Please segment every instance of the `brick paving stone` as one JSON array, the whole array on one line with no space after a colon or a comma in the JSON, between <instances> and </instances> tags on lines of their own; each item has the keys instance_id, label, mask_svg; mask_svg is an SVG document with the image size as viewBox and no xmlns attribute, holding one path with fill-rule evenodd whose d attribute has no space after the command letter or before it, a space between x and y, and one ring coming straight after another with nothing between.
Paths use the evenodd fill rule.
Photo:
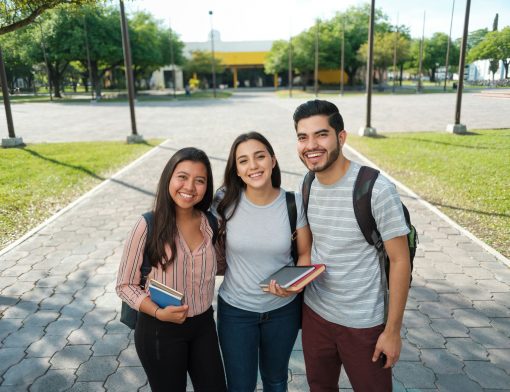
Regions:
<instances>
[{"instance_id":1,"label":"brick paving stone","mask_svg":"<svg viewBox=\"0 0 510 392\"><path fill-rule=\"evenodd\" d=\"M45 373L49 367L48 358L25 358L17 364L10 367L3 375L4 380L2 384L3 386L24 385L30 384L37 378Z\"/></svg>"},{"instance_id":2,"label":"brick paving stone","mask_svg":"<svg viewBox=\"0 0 510 392\"><path fill-rule=\"evenodd\" d=\"M458 289L454 287L452 287L448 281L444 279L438 279L436 280L431 280L427 281L425 287L434 291L439 294L446 293L457 293Z\"/></svg>"},{"instance_id":3,"label":"brick paving stone","mask_svg":"<svg viewBox=\"0 0 510 392\"><path fill-rule=\"evenodd\" d=\"M7 337L3 341L3 347L26 347L34 341L42 337L44 333L43 331L43 327L39 326L24 326L13 332Z\"/></svg>"},{"instance_id":4,"label":"brick paving stone","mask_svg":"<svg viewBox=\"0 0 510 392\"><path fill-rule=\"evenodd\" d=\"M51 357L57 352L61 350L65 347L67 342L65 337L57 335L46 335L39 339L33 342L26 350L28 357Z\"/></svg>"},{"instance_id":5,"label":"brick paving stone","mask_svg":"<svg viewBox=\"0 0 510 392\"><path fill-rule=\"evenodd\" d=\"M122 351L119 357L119 366L141 366L140 360L139 360L134 343L130 344L129 344L127 348Z\"/></svg>"},{"instance_id":6,"label":"brick paving stone","mask_svg":"<svg viewBox=\"0 0 510 392\"><path fill-rule=\"evenodd\" d=\"M490 322L492 326L500 332L504 334L505 336L510 337L510 317L506 317L508 318L491 318Z\"/></svg>"},{"instance_id":7,"label":"brick paving stone","mask_svg":"<svg viewBox=\"0 0 510 392\"><path fill-rule=\"evenodd\" d=\"M44 327L53 321L55 321L61 314L52 310L38 310L37 312L33 313L22 321L24 325L39 325Z\"/></svg>"},{"instance_id":8,"label":"brick paving stone","mask_svg":"<svg viewBox=\"0 0 510 392\"><path fill-rule=\"evenodd\" d=\"M86 300L79 299L72 302L63 307L59 312L64 316L79 319L83 317L95 307L94 302Z\"/></svg>"},{"instance_id":9,"label":"brick paving stone","mask_svg":"<svg viewBox=\"0 0 510 392\"><path fill-rule=\"evenodd\" d=\"M116 334L105 336L101 339L98 339L92 347L92 349L94 352L94 356L104 356L113 355L118 356L127 346L129 342L127 338L127 333L123 334Z\"/></svg>"},{"instance_id":10,"label":"brick paving stone","mask_svg":"<svg viewBox=\"0 0 510 392\"><path fill-rule=\"evenodd\" d=\"M488 360L488 352L483 346L469 338L447 338L446 348L451 352L464 360Z\"/></svg>"},{"instance_id":11,"label":"brick paving stone","mask_svg":"<svg viewBox=\"0 0 510 392\"><path fill-rule=\"evenodd\" d=\"M30 270L23 274L18 277L18 281L32 282L36 282L40 279L45 278L47 275L46 271L40 270Z\"/></svg>"},{"instance_id":12,"label":"brick paving stone","mask_svg":"<svg viewBox=\"0 0 510 392\"><path fill-rule=\"evenodd\" d=\"M88 324L84 324L79 329L75 330L71 333L67 339L70 345L77 345L86 344L93 345L96 341L101 339L105 333L105 329L103 324L93 325Z\"/></svg>"},{"instance_id":13,"label":"brick paving stone","mask_svg":"<svg viewBox=\"0 0 510 392\"><path fill-rule=\"evenodd\" d=\"M33 282L16 282L16 283L2 290L1 295L7 297L18 297L30 290L33 289L34 285Z\"/></svg>"},{"instance_id":14,"label":"brick paving stone","mask_svg":"<svg viewBox=\"0 0 510 392\"><path fill-rule=\"evenodd\" d=\"M510 292L501 293L497 292L496 293L492 293L492 297L493 297L495 301L505 306L510 308Z\"/></svg>"},{"instance_id":15,"label":"brick paving stone","mask_svg":"<svg viewBox=\"0 0 510 392\"><path fill-rule=\"evenodd\" d=\"M436 383L440 391L449 392L482 392L481 386L475 382L469 379L467 375L463 374L442 374L438 375Z\"/></svg>"},{"instance_id":16,"label":"brick paving stone","mask_svg":"<svg viewBox=\"0 0 510 392\"><path fill-rule=\"evenodd\" d=\"M445 343L445 339L441 335L437 333L429 326L424 326L422 327L416 327L408 330L406 337L412 344L421 349L424 348L444 348Z\"/></svg>"},{"instance_id":17,"label":"brick paving stone","mask_svg":"<svg viewBox=\"0 0 510 392\"><path fill-rule=\"evenodd\" d=\"M495 317L495 318L510 317L510 309L494 301L473 301L474 307L486 316L490 318Z\"/></svg>"},{"instance_id":18,"label":"brick paving stone","mask_svg":"<svg viewBox=\"0 0 510 392\"><path fill-rule=\"evenodd\" d=\"M479 384L484 388L501 389L508 389L510 385L510 376L501 369L490 362L480 361L465 361L465 371L468 376Z\"/></svg>"},{"instance_id":19,"label":"brick paving stone","mask_svg":"<svg viewBox=\"0 0 510 392\"><path fill-rule=\"evenodd\" d=\"M62 317L55 321L49 324L46 328L46 335L63 335L67 337L71 332L77 329L82 325L82 320L70 318L66 316L67 317Z\"/></svg>"},{"instance_id":20,"label":"brick paving stone","mask_svg":"<svg viewBox=\"0 0 510 392\"><path fill-rule=\"evenodd\" d=\"M1 318L9 319L11 318L24 319L34 312L38 307L36 303L29 301L18 301L15 305L11 306L4 311Z\"/></svg>"},{"instance_id":21,"label":"brick paving stone","mask_svg":"<svg viewBox=\"0 0 510 392\"><path fill-rule=\"evenodd\" d=\"M434 388L435 375L430 369L423 367L422 363L412 362L401 362L399 361L393 369L393 374L396 379L400 382L407 388Z\"/></svg>"},{"instance_id":22,"label":"brick paving stone","mask_svg":"<svg viewBox=\"0 0 510 392\"><path fill-rule=\"evenodd\" d=\"M439 302L444 304L451 309L472 309L472 302L462 295L460 294L439 294Z\"/></svg>"},{"instance_id":23,"label":"brick paving stone","mask_svg":"<svg viewBox=\"0 0 510 392\"><path fill-rule=\"evenodd\" d=\"M438 301L439 297L435 291L426 287L415 287L413 285L409 291L409 296L413 298L417 301L419 302L432 301Z\"/></svg>"},{"instance_id":24,"label":"brick paving stone","mask_svg":"<svg viewBox=\"0 0 510 392\"><path fill-rule=\"evenodd\" d=\"M403 361L420 361L420 350L413 345L406 339L402 339L402 347L400 355L400 360Z\"/></svg>"},{"instance_id":25,"label":"brick paving stone","mask_svg":"<svg viewBox=\"0 0 510 392\"><path fill-rule=\"evenodd\" d=\"M67 293L65 294L58 294L56 293L49 297L44 299L40 304L41 309L48 309L59 310L64 306L68 304L73 300L73 296Z\"/></svg>"},{"instance_id":26,"label":"brick paving stone","mask_svg":"<svg viewBox=\"0 0 510 392\"><path fill-rule=\"evenodd\" d=\"M420 312L426 315L431 319L435 319L452 318L453 316L453 311L440 302L422 302L419 306Z\"/></svg>"},{"instance_id":27,"label":"brick paving stone","mask_svg":"<svg viewBox=\"0 0 510 392\"><path fill-rule=\"evenodd\" d=\"M510 285L498 281L493 279L489 280L477 280L477 286L488 291L492 293L503 292L509 292L510 290Z\"/></svg>"},{"instance_id":28,"label":"brick paving stone","mask_svg":"<svg viewBox=\"0 0 510 392\"><path fill-rule=\"evenodd\" d=\"M122 367L117 370L114 374L110 375L106 381L105 385L108 391L114 391L124 392L129 389L130 390L135 390L135 389L143 386L147 381L145 373L142 367Z\"/></svg>"},{"instance_id":29,"label":"brick paving stone","mask_svg":"<svg viewBox=\"0 0 510 392\"><path fill-rule=\"evenodd\" d=\"M106 390L103 386L103 381L99 382L77 382L67 391L70 392L99 392L106 391Z\"/></svg>"},{"instance_id":30,"label":"brick paving stone","mask_svg":"<svg viewBox=\"0 0 510 392\"><path fill-rule=\"evenodd\" d=\"M106 323L114 319L115 319L116 313L114 310L108 309L99 309L95 308L87 313L82 319L84 323L93 324ZM118 308L120 309L120 303Z\"/></svg>"},{"instance_id":31,"label":"brick paving stone","mask_svg":"<svg viewBox=\"0 0 510 392\"><path fill-rule=\"evenodd\" d=\"M17 363L25 356L24 348L0 348L0 374L3 374L8 368Z\"/></svg>"},{"instance_id":32,"label":"brick paving stone","mask_svg":"<svg viewBox=\"0 0 510 392\"><path fill-rule=\"evenodd\" d=\"M92 354L92 352L89 345L74 345L72 346L67 346L58 352L52 357L50 361L53 369L75 369L79 367L83 363L89 360Z\"/></svg>"},{"instance_id":33,"label":"brick paving stone","mask_svg":"<svg viewBox=\"0 0 510 392\"><path fill-rule=\"evenodd\" d=\"M490 326L490 320L484 315L480 312L474 309L455 309L454 312L454 318L463 324L467 327L486 327Z\"/></svg>"},{"instance_id":34,"label":"brick paving stone","mask_svg":"<svg viewBox=\"0 0 510 392\"><path fill-rule=\"evenodd\" d=\"M97 357L93 356L86 362L82 363L76 372L76 374L78 377L77 381L104 381L109 376L115 372L119 364L117 361L115 356L111 356Z\"/></svg>"},{"instance_id":35,"label":"brick paving stone","mask_svg":"<svg viewBox=\"0 0 510 392\"><path fill-rule=\"evenodd\" d=\"M470 328L469 336L476 342L481 344L487 348L510 348L510 338L507 337L500 333L492 327L486 328Z\"/></svg>"},{"instance_id":36,"label":"brick paving stone","mask_svg":"<svg viewBox=\"0 0 510 392\"><path fill-rule=\"evenodd\" d=\"M499 349L488 349L489 355L489 359L491 363L504 370L509 374L510 374L510 349L501 349L497 348Z\"/></svg>"},{"instance_id":37,"label":"brick paving stone","mask_svg":"<svg viewBox=\"0 0 510 392\"><path fill-rule=\"evenodd\" d=\"M404 312L404 324L408 327L416 327L425 326L429 324L430 324L430 319L424 314L418 310L408 310Z\"/></svg>"},{"instance_id":38,"label":"brick paving stone","mask_svg":"<svg viewBox=\"0 0 510 392\"><path fill-rule=\"evenodd\" d=\"M73 384L76 377L73 370L54 370L50 369L47 373L40 377L32 384L30 388L30 392L48 392L46 391L58 392L68 390Z\"/></svg>"},{"instance_id":39,"label":"brick paving stone","mask_svg":"<svg viewBox=\"0 0 510 392\"><path fill-rule=\"evenodd\" d=\"M453 319L434 319L431 324L431 328L435 331L439 333L444 337L447 338L464 337L468 337L468 329L464 325L457 321Z\"/></svg>"},{"instance_id":40,"label":"brick paving stone","mask_svg":"<svg viewBox=\"0 0 510 392\"><path fill-rule=\"evenodd\" d=\"M463 362L456 356L451 354L445 349L421 349L421 359L426 367L431 369L434 373L439 374L456 374L461 373L464 366Z\"/></svg>"}]
</instances>

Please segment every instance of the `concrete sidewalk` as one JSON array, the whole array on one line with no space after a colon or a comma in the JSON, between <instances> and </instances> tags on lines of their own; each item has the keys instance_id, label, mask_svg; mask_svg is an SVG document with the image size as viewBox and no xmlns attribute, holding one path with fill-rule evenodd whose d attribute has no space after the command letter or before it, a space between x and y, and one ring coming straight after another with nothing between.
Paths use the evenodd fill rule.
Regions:
<instances>
[{"instance_id":1,"label":"concrete sidewalk","mask_svg":"<svg viewBox=\"0 0 510 392\"><path fill-rule=\"evenodd\" d=\"M180 135L153 150L120 174L87 195L28 239L0 255L0 383L0 391L149 391L145 375L136 355L132 332L119 322L120 301L114 291L116 274L125 238L139 215L150 208L157 181L164 165L176 149L189 145L204 148L211 155L217 187L221 177L230 141L212 142L202 135L195 138L188 135ZM400 362L394 369L394 391L510 391L510 268L415 199L402 194L420 234L420 246L415 262L414 280L407 306L402 334L404 344ZM286 139L286 144L279 146L284 188L295 189L303 171L295 157L294 141L285 136L270 135L273 143ZM307 387L300 338L291 357L289 391L307 391ZM349 391L349 381L342 375L341 388Z\"/></svg>"}]
</instances>

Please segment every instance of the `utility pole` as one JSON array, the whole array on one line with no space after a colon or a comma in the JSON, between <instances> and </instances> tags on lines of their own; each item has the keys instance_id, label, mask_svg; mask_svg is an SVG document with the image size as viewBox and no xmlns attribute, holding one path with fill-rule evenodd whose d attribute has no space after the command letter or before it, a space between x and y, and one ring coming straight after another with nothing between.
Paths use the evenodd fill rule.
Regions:
<instances>
[{"instance_id":1,"label":"utility pole","mask_svg":"<svg viewBox=\"0 0 510 392\"><path fill-rule=\"evenodd\" d=\"M41 35L41 44L42 50L47 72L48 84L48 89L49 93L50 101L53 101L52 92L52 85L51 76L47 54L45 45L44 40L44 36L41 24L39 22L38 24L40 29Z\"/></svg>"},{"instance_id":2,"label":"utility pole","mask_svg":"<svg viewBox=\"0 0 510 392\"><path fill-rule=\"evenodd\" d=\"M424 36L425 20L426 12L424 11L422 38L420 43L419 64L419 68L418 77L419 77L418 81L418 85L417 92L421 93L423 88L422 83L422 63L423 59L424 41Z\"/></svg>"},{"instance_id":3,"label":"utility pole","mask_svg":"<svg viewBox=\"0 0 510 392\"><path fill-rule=\"evenodd\" d=\"M470 11L470 6L471 0L466 0L466 7L464 25L461 47L459 63L459 71L458 69L459 77L457 91L457 95L455 113L455 123L447 125L447 131L452 133L463 134L467 132L466 126L460 123L461 109L464 75L465 61L466 49L468 34L469 17Z\"/></svg>"},{"instance_id":4,"label":"utility pole","mask_svg":"<svg viewBox=\"0 0 510 392\"><path fill-rule=\"evenodd\" d=\"M397 49L399 30L399 24L398 26L399 20L399 15L397 12L397 20L395 34L394 48L393 59L393 82L392 91L393 95L395 93L396 85L396 76L395 78L396 73L397 53Z\"/></svg>"},{"instance_id":5,"label":"utility pole","mask_svg":"<svg viewBox=\"0 0 510 392\"><path fill-rule=\"evenodd\" d=\"M368 47L367 65L366 84L367 107L366 112L366 123L365 127L360 128L359 132L358 132L360 136L376 136L376 129L371 127L371 101L373 78L373 45L374 29L375 7L375 0L371 0L370 15L369 24Z\"/></svg>"},{"instance_id":6,"label":"utility pole","mask_svg":"<svg viewBox=\"0 0 510 392\"><path fill-rule=\"evenodd\" d=\"M169 22L170 45L170 53L172 68L172 74L173 92L174 100L176 97L176 70L174 58L173 43L173 37L171 25L170 21Z\"/></svg>"},{"instance_id":7,"label":"utility pole","mask_svg":"<svg viewBox=\"0 0 510 392\"><path fill-rule=\"evenodd\" d=\"M292 35L289 39L289 49L288 62L288 66L289 94L289 98L292 98L293 81L292 62Z\"/></svg>"},{"instance_id":8,"label":"utility pole","mask_svg":"<svg viewBox=\"0 0 510 392\"><path fill-rule=\"evenodd\" d=\"M341 71L340 78L340 95L342 95L343 97L344 91L344 67L345 47L345 14L342 18L342 32L341 53L341 64L340 69L341 67L340 73Z\"/></svg>"},{"instance_id":9,"label":"utility pole","mask_svg":"<svg viewBox=\"0 0 510 392\"><path fill-rule=\"evenodd\" d=\"M135 114L135 102L134 104L135 96L134 81L129 36L127 22L124 9L124 0L119 0L120 4L120 13L122 36L125 70L128 89L128 97L130 110L132 134L127 137L127 143L136 143L143 142L143 137L137 133Z\"/></svg>"},{"instance_id":10,"label":"utility pole","mask_svg":"<svg viewBox=\"0 0 510 392\"><path fill-rule=\"evenodd\" d=\"M444 86L443 90L446 91L448 75L449 59L450 44L451 38L451 34L453 18L455 5L455 0L453 0L452 7L451 19L450 23L450 27L447 45L447 49L445 63L445 75Z\"/></svg>"},{"instance_id":11,"label":"utility pole","mask_svg":"<svg viewBox=\"0 0 510 392\"><path fill-rule=\"evenodd\" d=\"M211 64L212 74L213 91L213 95L216 99L216 82L215 65L215 61L214 40L214 36L213 23L212 18L213 12L211 9L209 12L210 17L211 35L211 42L212 60Z\"/></svg>"},{"instance_id":12,"label":"utility pole","mask_svg":"<svg viewBox=\"0 0 510 392\"><path fill-rule=\"evenodd\" d=\"M316 24L315 45L315 61L314 82L314 89L315 97L318 97L318 88L319 90L318 83L318 75L319 55L319 29L320 23L319 19L317 19Z\"/></svg>"}]
</instances>

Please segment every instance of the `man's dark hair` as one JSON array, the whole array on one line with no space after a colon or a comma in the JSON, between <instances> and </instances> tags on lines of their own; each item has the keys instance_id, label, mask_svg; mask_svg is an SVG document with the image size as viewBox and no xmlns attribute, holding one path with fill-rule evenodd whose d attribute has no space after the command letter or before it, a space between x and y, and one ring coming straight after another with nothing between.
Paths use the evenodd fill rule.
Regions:
<instances>
[{"instance_id":1,"label":"man's dark hair","mask_svg":"<svg viewBox=\"0 0 510 392\"><path fill-rule=\"evenodd\" d=\"M337 135L344 129L344 123L342 118L336 105L328 101L322 100L310 100L297 107L293 115L295 129L297 130L297 125L300 120L317 115L324 115L328 117L329 125L334 128Z\"/></svg>"}]
</instances>

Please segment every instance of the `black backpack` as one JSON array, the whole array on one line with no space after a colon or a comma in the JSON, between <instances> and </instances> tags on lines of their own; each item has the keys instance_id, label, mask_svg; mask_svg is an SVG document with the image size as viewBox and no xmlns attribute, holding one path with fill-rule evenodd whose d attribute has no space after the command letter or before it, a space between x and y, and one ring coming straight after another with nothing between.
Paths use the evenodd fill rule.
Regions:
<instances>
[{"instance_id":1,"label":"black backpack","mask_svg":"<svg viewBox=\"0 0 510 392\"><path fill-rule=\"evenodd\" d=\"M128 304L123 301L121 308L121 314L120 321L132 329L135 328L138 315L137 311L131 308ZM147 240L143 255L143 261L141 267L141 276L140 287L144 290L148 275L151 272L152 266L149 259L147 249ZM213 233L212 242L215 245L218 233L218 222L216 217L209 211L207 211L206 216ZM147 239L150 238L153 227L153 212L149 211L142 215L145 220L147 225Z\"/></svg>"},{"instance_id":2,"label":"black backpack","mask_svg":"<svg viewBox=\"0 0 510 392\"><path fill-rule=\"evenodd\" d=\"M375 220L372 214L371 205L371 197L374 184L379 174L379 170L366 166L362 166L359 172L354 186L353 195L353 206L356 219L362 233L368 243L376 248L379 260L381 271L381 281L385 295L385 319L387 315L388 293L390 267L390 263L380 234L377 228ZM408 245L410 257L410 267L412 272L414 259L418 242L418 234L411 222L409 212L405 205L402 203L403 210L406 223L410 231L407 235ZM310 193L311 185L315 177L315 173L310 171L305 176L302 186L302 192L305 214L307 213L308 204ZM410 285L412 280L412 274L410 277Z\"/></svg>"}]
</instances>

